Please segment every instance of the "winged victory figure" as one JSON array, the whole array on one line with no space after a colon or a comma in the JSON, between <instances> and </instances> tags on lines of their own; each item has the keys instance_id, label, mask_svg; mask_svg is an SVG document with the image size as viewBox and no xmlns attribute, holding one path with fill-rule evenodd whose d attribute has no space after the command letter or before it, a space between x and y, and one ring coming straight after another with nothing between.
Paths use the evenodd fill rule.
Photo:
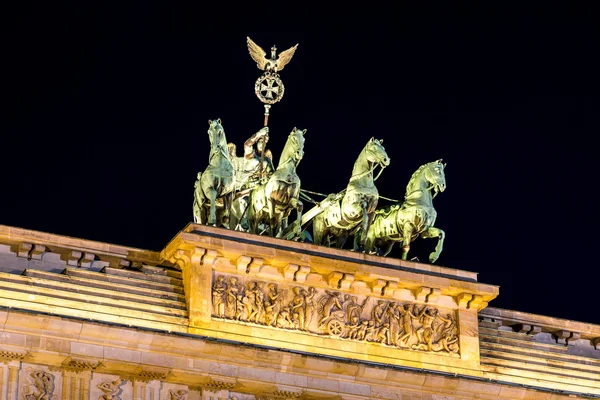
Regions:
<instances>
[{"instance_id":1,"label":"winged victory figure","mask_svg":"<svg viewBox=\"0 0 600 400\"><path fill-rule=\"evenodd\" d=\"M277 57L277 50L274 45L271 49L271 58L266 58L266 52L248 37L247 38L247 43L249 52L251 56L256 62L259 69L269 72L277 72L282 70L289 63L295 52L298 44L282 52Z\"/></svg>"}]
</instances>

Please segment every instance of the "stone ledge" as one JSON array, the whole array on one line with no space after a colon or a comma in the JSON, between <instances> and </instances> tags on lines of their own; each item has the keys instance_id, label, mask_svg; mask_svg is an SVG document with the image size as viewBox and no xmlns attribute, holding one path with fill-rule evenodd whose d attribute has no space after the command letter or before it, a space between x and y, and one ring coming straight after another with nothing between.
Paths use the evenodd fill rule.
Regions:
<instances>
[{"instance_id":1,"label":"stone ledge","mask_svg":"<svg viewBox=\"0 0 600 400\"><path fill-rule=\"evenodd\" d=\"M506 352L491 350L482 350L481 355L481 363L488 365L492 364L497 365L508 366L517 369L526 369L532 371L538 371L542 373L549 373L566 376L571 376L577 378L582 378L592 380L596 380L600 383L600 367L595 367L583 364L579 364L562 361L551 360L538 357L527 356L526 354L506 353Z\"/></svg>"},{"instance_id":2,"label":"stone ledge","mask_svg":"<svg viewBox=\"0 0 600 400\"><path fill-rule=\"evenodd\" d=\"M44 273L39 275L47 274L44 278L36 277L30 273L25 276L0 272L0 287L15 283L27 284L32 287L54 289L87 295L92 295L119 300L135 301L152 305L186 310L185 302L181 301L152 297L149 295L143 295L119 291L117 286L110 289L104 289L91 286L78 285L77 283L70 280L61 280L51 279L58 274L52 273Z\"/></svg>"},{"instance_id":3,"label":"stone ledge","mask_svg":"<svg viewBox=\"0 0 600 400\"><path fill-rule=\"evenodd\" d=\"M600 374L600 361L584 357L576 356L565 353L562 354L558 353L550 353L533 348L521 347L517 347L495 343L485 342L481 344L481 352L488 351L497 351L509 355L521 355L535 357L545 360L568 364L573 364L574 368L578 366L586 366L593 369L597 367Z\"/></svg>"},{"instance_id":4,"label":"stone ledge","mask_svg":"<svg viewBox=\"0 0 600 400\"><path fill-rule=\"evenodd\" d=\"M600 337L600 326L593 324L539 315L517 311L488 307L478 315L482 318L494 319L504 326L511 326L517 324L526 324L541 327L543 332L553 333L557 331L561 331L575 332L580 334L582 338L590 340Z\"/></svg>"},{"instance_id":5,"label":"stone ledge","mask_svg":"<svg viewBox=\"0 0 600 400\"><path fill-rule=\"evenodd\" d=\"M108 282L112 284L118 284L127 286L131 286L139 288L150 289L165 292L183 294L183 287L180 285L176 285L164 283L143 279L138 279L127 277L83 270L82 269L66 268L64 272L65 275L96 280L99 281Z\"/></svg>"},{"instance_id":6,"label":"stone ledge","mask_svg":"<svg viewBox=\"0 0 600 400\"><path fill-rule=\"evenodd\" d=\"M13 244L24 243L32 243L46 246L53 251L57 248L67 249L100 255L113 256L148 262L150 264L158 264L160 260L159 253L142 249L134 248L101 242L94 241L76 238L60 235L4 225L0 225L0 243Z\"/></svg>"},{"instance_id":7,"label":"stone ledge","mask_svg":"<svg viewBox=\"0 0 600 400\"><path fill-rule=\"evenodd\" d=\"M41 279L60 281L66 283L75 284L91 288L96 288L110 290L152 297L158 299L167 299L174 301L184 302L185 298L183 294L139 287L109 282L93 279L66 275L36 270L29 269L25 271L25 276L32 277L38 277Z\"/></svg>"},{"instance_id":8,"label":"stone ledge","mask_svg":"<svg viewBox=\"0 0 600 400\"><path fill-rule=\"evenodd\" d=\"M221 240L234 241L238 243L246 243L250 246L255 245L268 250L259 253L273 253L274 249L279 248L298 253L306 258L311 256L322 257L326 260L331 259L338 261L356 263L366 266L371 265L391 269L405 269L420 273L431 273L459 280L477 281L477 273L453 269L430 264L424 264L403 260L370 255L305 243L296 242L256 235L250 235L246 233L190 223L176 237L186 238L185 234L192 234L193 239L200 237L206 238L206 242L215 245ZM310 264L307 259L298 264ZM325 261L325 263L331 263L331 261Z\"/></svg>"},{"instance_id":9,"label":"stone ledge","mask_svg":"<svg viewBox=\"0 0 600 400\"><path fill-rule=\"evenodd\" d=\"M107 322L143 328L148 328L160 330L167 332L186 332L188 328L188 320L183 318L171 317L167 317L156 314L146 314L147 319L133 317L129 317L130 313L122 311L115 307L98 307L89 304L85 307L81 307L81 303L77 302L69 307L69 302L63 301L54 303L53 298L42 298L47 302L32 302L25 295L25 300L20 300L13 297L16 292L12 292L0 290L0 300L5 307L60 316L72 317L84 320L95 320L101 322ZM10 323L7 319L6 326ZM100 308L103 312L97 311Z\"/></svg>"},{"instance_id":10,"label":"stone ledge","mask_svg":"<svg viewBox=\"0 0 600 400\"><path fill-rule=\"evenodd\" d=\"M41 298L42 303L43 301L53 297L53 302L58 305L63 304L67 304L73 306L78 303L94 303L100 312L103 307L116 307L120 308L144 315L156 314L162 316L174 316L183 318L187 318L187 310L179 308L172 308L128 300L116 299L95 294L88 293L84 294L69 290L64 290L54 287L50 288L38 286L33 286L28 282L23 282L19 283L14 281L9 285L1 285L5 282L0 281L0 297L2 294L3 290L18 292L13 298L22 300L29 299L32 295L36 298ZM81 308L87 307L82 305Z\"/></svg>"}]
</instances>

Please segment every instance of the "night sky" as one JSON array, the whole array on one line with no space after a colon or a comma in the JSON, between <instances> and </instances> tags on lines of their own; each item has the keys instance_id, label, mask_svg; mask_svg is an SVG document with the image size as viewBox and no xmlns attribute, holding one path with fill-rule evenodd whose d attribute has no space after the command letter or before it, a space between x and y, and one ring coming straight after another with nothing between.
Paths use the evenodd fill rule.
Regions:
<instances>
[{"instance_id":1,"label":"night sky","mask_svg":"<svg viewBox=\"0 0 600 400\"><path fill-rule=\"evenodd\" d=\"M237 144L240 156L244 141L263 126L263 107L254 94L254 82L261 74L246 50L246 35L266 50L275 44L281 52L299 42L295 56L280 74L285 86L285 97L271 108L269 146L277 160L292 128L307 128L305 155L298 168L303 188L324 194L345 189L357 156L370 137L383 138L391 163L376 183L381 196L402 200L410 176L420 165L443 157L446 163L447 190L433 200L438 214L436 225L448 235L438 265L478 272L479 281L500 286L500 295L491 306L600 324L596 296L599 280L597 213L598 160L595 142L600 121L599 76L599 25L590 12L555 9L551 16L544 10L436 10L430 13L407 10L356 10L354 16L335 15L307 18L282 8L268 14L249 9L244 16L234 17L230 11L194 9L172 2L156 5L146 2L119 8L50 3L18 12L13 19L14 29L5 37L3 93L7 101L1 121L3 167L0 224L158 251L192 219L193 188L197 173L209 164L208 119L221 118L228 140ZM426 261L436 240L415 240L409 256ZM398 246L391 256L399 257Z\"/></svg>"}]
</instances>

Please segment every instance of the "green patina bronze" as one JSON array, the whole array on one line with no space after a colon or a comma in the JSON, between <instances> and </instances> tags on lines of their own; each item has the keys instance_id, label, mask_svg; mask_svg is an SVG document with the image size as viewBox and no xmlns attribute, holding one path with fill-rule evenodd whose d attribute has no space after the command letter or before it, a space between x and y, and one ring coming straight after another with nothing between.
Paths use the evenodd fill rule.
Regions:
<instances>
[{"instance_id":1,"label":"green patina bronze","mask_svg":"<svg viewBox=\"0 0 600 400\"><path fill-rule=\"evenodd\" d=\"M301 189L301 182L296 172L296 168L304 155L304 135L306 130L292 129L282 153L277 170L273 166L272 152L266 149L269 138L268 118L269 108L283 96L283 86L277 73L287 65L296 51L298 44L278 55L274 46L269 59L264 50L247 37L248 51L264 74L255 85L256 94L265 105L264 127L244 142L244 155L238 158L235 144L227 143L221 120L209 121L209 136L211 147L208 167L198 175L194 190L193 214L195 223L215 225L256 234L266 234L291 240L307 240L319 245L343 248L349 236L354 234L354 251L387 256L396 242L402 242L402 258L407 259L411 242L418 238L438 238L438 243L428 259L433 263L438 259L442 250L445 232L434 226L437 214L432 203L434 197L446 187L444 165L440 160L422 165L412 176L407 186L404 202L377 210L379 195L375 182L375 169L380 166L379 175L391 162L380 140L371 138L358 156L346 189L329 195L318 203L305 193L322 194ZM302 199L316 204L313 208L304 213ZM296 219L288 225L288 218L292 210L296 211ZM314 241L305 229L312 223ZM272 85L274 80L278 80L277 89Z\"/></svg>"},{"instance_id":2,"label":"green patina bronze","mask_svg":"<svg viewBox=\"0 0 600 400\"><path fill-rule=\"evenodd\" d=\"M371 138L361 152L355 163L350 180L345 191L329 195L321 204L322 211L313 218L313 236L315 244L331 246L342 248L351 232L360 224L363 232L367 231L377 206L379 195L374 182L374 171L377 166L384 168L391 162L381 142L375 138ZM363 247L367 236L363 234L358 237L356 248Z\"/></svg>"},{"instance_id":3,"label":"green patina bronze","mask_svg":"<svg viewBox=\"0 0 600 400\"><path fill-rule=\"evenodd\" d=\"M234 171L229 154L227 142L220 118L216 120L209 120L209 127L208 132L211 148L209 156L209 165L203 172L199 172L194 188L194 198L193 207L194 221L197 223L213 225L226 223L232 202L235 186L235 178ZM219 219L217 216L217 204L219 200L221 203Z\"/></svg>"},{"instance_id":4,"label":"green patina bronze","mask_svg":"<svg viewBox=\"0 0 600 400\"><path fill-rule=\"evenodd\" d=\"M292 209L296 210L297 220L295 232L298 236L301 232L299 222L302 217L303 204L299 199L301 181L296 172L296 168L304 155L304 137L306 130L294 128L290 134L282 152L277 169L272 173L266 182L257 184L249 194L247 213L249 232L254 233L261 233L263 224L270 236L281 236L281 232L287 227L287 219Z\"/></svg>"},{"instance_id":5,"label":"green patina bronze","mask_svg":"<svg viewBox=\"0 0 600 400\"><path fill-rule=\"evenodd\" d=\"M424 238L439 238L435 250L429 255L429 261L433 263L438 259L441 253L445 236L444 230L434 227L437 213L433 206L433 198L440 192L446 189L445 166L440 159L423 165L414 172L407 186L404 202L375 211L374 219L367 232L367 238L365 246L365 252L387 256L396 242L402 242L402 259L406 260L410 249L410 243L419 237Z\"/></svg>"}]
</instances>

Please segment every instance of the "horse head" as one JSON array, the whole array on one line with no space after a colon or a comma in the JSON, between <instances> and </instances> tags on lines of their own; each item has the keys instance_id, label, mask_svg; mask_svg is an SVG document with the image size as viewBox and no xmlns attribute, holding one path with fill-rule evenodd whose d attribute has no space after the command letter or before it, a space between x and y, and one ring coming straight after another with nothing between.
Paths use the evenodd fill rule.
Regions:
<instances>
[{"instance_id":1,"label":"horse head","mask_svg":"<svg viewBox=\"0 0 600 400\"><path fill-rule=\"evenodd\" d=\"M446 182L444 168L445 170L446 163L442 163L442 158L433 162L428 163L426 168L424 172L424 178L431 184L433 189L436 194L445 190L446 186Z\"/></svg>"},{"instance_id":2,"label":"horse head","mask_svg":"<svg viewBox=\"0 0 600 400\"><path fill-rule=\"evenodd\" d=\"M304 153L304 143L305 141L304 136L307 130L297 129L295 126L290 133L287 141L281 156L280 161L278 168L285 163L289 162L290 159L293 160L296 167L300 161L303 157Z\"/></svg>"},{"instance_id":3,"label":"horse head","mask_svg":"<svg viewBox=\"0 0 600 400\"><path fill-rule=\"evenodd\" d=\"M209 128L207 132L209 136L209 139L211 144L211 148L219 150L228 156L229 154L228 146L224 130L221 124L221 119L219 118L216 120L208 120Z\"/></svg>"},{"instance_id":4,"label":"horse head","mask_svg":"<svg viewBox=\"0 0 600 400\"><path fill-rule=\"evenodd\" d=\"M383 145L383 139L379 140L372 137L368 142L365 149L367 160L371 163L379 164L380 166L385 167L390 164L390 159L387 154Z\"/></svg>"}]
</instances>

